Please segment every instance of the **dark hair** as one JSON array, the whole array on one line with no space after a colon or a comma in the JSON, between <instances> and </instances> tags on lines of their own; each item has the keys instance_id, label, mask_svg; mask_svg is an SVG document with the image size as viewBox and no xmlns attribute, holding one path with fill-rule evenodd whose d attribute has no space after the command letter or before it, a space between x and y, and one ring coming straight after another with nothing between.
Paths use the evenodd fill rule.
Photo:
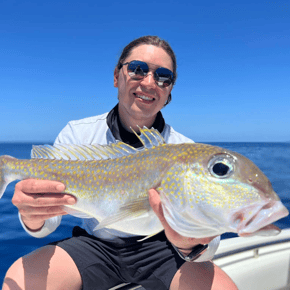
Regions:
<instances>
[{"instance_id":1,"label":"dark hair","mask_svg":"<svg viewBox=\"0 0 290 290\"><path fill-rule=\"evenodd\" d=\"M128 56L129 56L133 49L141 45L147 44L148 45L154 45L154 46L163 48L168 54L171 58L173 65L173 73L174 77L173 81L173 85L175 84L177 77L177 65L175 53L173 51L169 43L162 39L157 36L143 36L130 42L123 50L118 62L117 66L118 70L122 67L122 64ZM167 102L166 101L165 106L170 102L172 98L171 94L169 94Z\"/></svg>"}]
</instances>

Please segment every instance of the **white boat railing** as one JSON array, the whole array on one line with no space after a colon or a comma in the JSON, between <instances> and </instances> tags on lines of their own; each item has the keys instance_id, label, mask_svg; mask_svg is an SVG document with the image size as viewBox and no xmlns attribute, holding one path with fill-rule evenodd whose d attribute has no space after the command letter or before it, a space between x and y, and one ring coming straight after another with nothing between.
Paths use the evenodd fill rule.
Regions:
<instances>
[{"instance_id":1,"label":"white boat railing","mask_svg":"<svg viewBox=\"0 0 290 290\"><path fill-rule=\"evenodd\" d=\"M215 264L222 268L233 280L237 285L239 290L290 290L290 228L282 231L279 235L271 237L261 237L257 236L245 238L238 237L222 240L218 250L213 260Z\"/></svg>"},{"instance_id":2,"label":"white boat railing","mask_svg":"<svg viewBox=\"0 0 290 290\"><path fill-rule=\"evenodd\" d=\"M214 260L228 256L233 255L247 251L253 250L256 258L259 254L259 249L265 247L290 242L290 237L288 238L286 238L272 241L266 242L256 242L252 244L254 245L250 245L243 247L237 248L232 250L228 250L224 252L218 253L215 255L213 260Z\"/></svg>"}]
</instances>

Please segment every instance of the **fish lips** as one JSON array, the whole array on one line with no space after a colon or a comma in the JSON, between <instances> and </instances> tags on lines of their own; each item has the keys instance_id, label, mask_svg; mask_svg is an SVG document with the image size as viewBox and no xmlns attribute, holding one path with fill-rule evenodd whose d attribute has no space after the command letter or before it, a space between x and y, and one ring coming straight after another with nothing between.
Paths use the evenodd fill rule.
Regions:
<instances>
[{"instance_id":1,"label":"fish lips","mask_svg":"<svg viewBox=\"0 0 290 290\"><path fill-rule=\"evenodd\" d=\"M281 201L275 201L270 201L264 204L257 206L252 206L245 208L247 209L242 209L234 214L235 218L233 218L233 222L237 225L237 232L239 236L248 236L253 234L253 233L261 231L261 235L276 235L275 230L272 234L266 230L262 229L269 225L282 218L286 217L290 213L287 209L282 203Z\"/></svg>"}]
</instances>

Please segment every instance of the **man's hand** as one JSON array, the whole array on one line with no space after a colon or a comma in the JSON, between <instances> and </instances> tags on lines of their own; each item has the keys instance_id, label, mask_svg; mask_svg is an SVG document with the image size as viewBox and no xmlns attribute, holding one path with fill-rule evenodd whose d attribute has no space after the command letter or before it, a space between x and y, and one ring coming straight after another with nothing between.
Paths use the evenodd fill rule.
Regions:
<instances>
[{"instance_id":1,"label":"man's hand","mask_svg":"<svg viewBox=\"0 0 290 290\"><path fill-rule=\"evenodd\" d=\"M150 189L149 192L149 201L151 206L153 210L160 220L164 228L165 233L168 240L177 247L177 248L182 249L185 254L189 254L190 253L192 248L197 245L200 244L207 244L211 241L217 236L213 237L199 239L186 237L182 236L172 229L169 225L164 217L160 197L158 192L154 189Z\"/></svg>"},{"instance_id":2,"label":"man's hand","mask_svg":"<svg viewBox=\"0 0 290 290\"><path fill-rule=\"evenodd\" d=\"M20 182L16 184L15 189L14 195L12 199L12 203L17 207L21 216L22 220L28 229L32 231L39 231L43 227L45 220L49 219L49 218L61 215L66 215L67 213L63 210L62 205L70 205L75 204L76 200L73 196L66 194L61 194L65 189L65 185L59 182L47 180L43 180L27 179Z\"/></svg>"}]
</instances>

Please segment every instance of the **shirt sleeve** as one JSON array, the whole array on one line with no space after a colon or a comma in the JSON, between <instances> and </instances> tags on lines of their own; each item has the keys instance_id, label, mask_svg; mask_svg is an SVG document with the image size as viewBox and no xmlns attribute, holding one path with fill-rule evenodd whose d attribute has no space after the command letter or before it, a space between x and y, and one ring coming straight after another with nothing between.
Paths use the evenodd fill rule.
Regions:
<instances>
[{"instance_id":1,"label":"shirt sleeve","mask_svg":"<svg viewBox=\"0 0 290 290\"><path fill-rule=\"evenodd\" d=\"M80 142L78 141L77 134L75 133L79 133L74 131L72 124L71 126L71 122L69 122L62 130L57 137L54 143L55 144L79 144Z\"/></svg>"},{"instance_id":2,"label":"shirt sleeve","mask_svg":"<svg viewBox=\"0 0 290 290\"><path fill-rule=\"evenodd\" d=\"M19 215L19 219L21 224L24 229L29 235L34 237L37 238L42 238L47 236L56 230L56 228L60 225L61 221L61 216L52 217L52 218L46 220L44 225L40 231L34 232L30 231L25 225L22 220L21 217L20 212Z\"/></svg>"}]
</instances>

